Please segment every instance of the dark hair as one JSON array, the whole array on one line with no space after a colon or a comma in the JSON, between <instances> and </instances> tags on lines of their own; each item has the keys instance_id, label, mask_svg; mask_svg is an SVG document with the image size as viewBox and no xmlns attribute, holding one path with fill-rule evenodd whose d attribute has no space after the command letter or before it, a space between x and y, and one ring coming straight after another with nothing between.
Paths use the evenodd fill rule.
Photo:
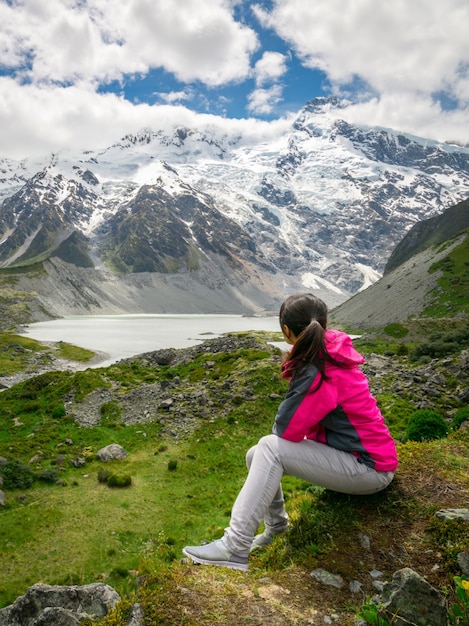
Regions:
<instances>
[{"instance_id":1,"label":"dark hair","mask_svg":"<svg viewBox=\"0 0 469 626\"><path fill-rule=\"evenodd\" d=\"M327 361L339 365L344 365L339 363L328 354L325 342L325 334L327 326L327 306L321 299L310 293L299 293L287 297L280 307L279 320L282 331L285 325L293 332L297 340L290 353L284 358L290 362L289 368L292 373L311 364L315 364L321 375L321 380L326 379L325 368Z\"/></svg>"}]
</instances>

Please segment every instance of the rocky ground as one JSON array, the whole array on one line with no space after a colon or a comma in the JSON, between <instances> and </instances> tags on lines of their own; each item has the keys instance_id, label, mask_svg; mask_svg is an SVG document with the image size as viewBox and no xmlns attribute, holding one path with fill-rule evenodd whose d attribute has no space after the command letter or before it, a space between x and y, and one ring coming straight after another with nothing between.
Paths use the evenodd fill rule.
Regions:
<instances>
[{"instance_id":1,"label":"rocky ground","mask_svg":"<svg viewBox=\"0 0 469 626\"><path fill-rule=\"evenodd\" d=\"M101 389L89 394L83 402L77 403L71 398L66 401L66 409L83 427L95 426L100 420L100 407L106 402L118 401L122 412L121 419L127 424L144 423L158 413L166 434L178 439L192 432L199 422L210 417L213 407L223 405L225 394L228 401L234 394L247 401L255 393L249 386L233 389L233 382L226 381L223 385L200 385L196 388L176 377L170 381L164 380L143 384L123 395L119 389ZM415 408L434 408L435 404L449 419L454 412L454 400L469 402L469 350L465 349L456 355L422 364L412 364L406 359L372 353L366 354L366 362L363 368L369 380L371 390L377 397L385 395L411 397ZM176 365L189 362L196 356L208 352L229 352L241 348L258 348L271 350L273 362L280 362L279 349L254 336L225 335L188 348L180 349L164 349L138 355L121 361L125 363L137 362L150 365ZM9 387L30 377L52 370L76 371L99 365L107 356L96 353L92 360L85 363L66 361L47 354L47 359L31 351L29 367L24 371L0 378L0 388ZM209 370L215 365L208 360L205 367ZM231 406L225 401L226 411Z\"/></svg>"}]
</instances>

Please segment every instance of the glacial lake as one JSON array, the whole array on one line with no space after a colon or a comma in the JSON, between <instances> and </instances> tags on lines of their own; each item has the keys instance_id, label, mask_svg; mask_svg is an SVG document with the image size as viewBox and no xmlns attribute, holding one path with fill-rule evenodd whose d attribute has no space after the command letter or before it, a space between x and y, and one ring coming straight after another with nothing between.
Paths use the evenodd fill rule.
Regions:
<instances>
[{"instance_id":1,"label":"glacial lake","mask_svg":"<svg viewBox=\"0 0 469 626\"><path fill-rule=\"evenodd\" d=\"M180 348L189 347L228 332L256 330L279 332L278 317L246 317L238 315L213 315L157 314L151 315L138 314L130 315L72 316L50 321L30 324L22 328L24 334L40 341L65 342L103 353L103 360L93 366L104 367L118 360L146 352L166 348Z\"/></svg>"}]
</instances>

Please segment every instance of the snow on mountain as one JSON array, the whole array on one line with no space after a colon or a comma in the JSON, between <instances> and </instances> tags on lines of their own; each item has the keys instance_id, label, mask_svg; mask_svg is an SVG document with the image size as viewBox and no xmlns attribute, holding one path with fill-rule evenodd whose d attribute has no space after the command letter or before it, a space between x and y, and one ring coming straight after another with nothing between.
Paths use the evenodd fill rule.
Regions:
<instances>
[{"instance_id":1,"label":"snow on mountain","mask_svg":"<svg viewBox=\"0 0 469 626\"><path fill-rule=\"evenodd\" d=\"M47 249L51 254L55 244L74 229L87 238L90 256L99 264L111 255L117 265L125 248L125 271L135 271L131 258L139 245L151 246L152 251L164 245L169 249L169 238L183 237L169 254L174 261L179 253L187 260L189 240L196 250L228 255L232 261L248 260L266 271L292 277L292 282L314 290L319 285L337 299L343 299L377 281L392 250L414 223L440 213L469 196L469 149L430 141L381 128L360 128L349 124L339 117L346 104L333 99L318 98L304 105L288 133L268 142L250 143L245 137L223 134L213 127L202 128L144 129L136 136L129 135L107 148L77 155L62 153L43 160L0 161L0 225L1 229L0 260L3 266L13 265L31 245L30 260L45 252L33 235L32 226L22 225L22 214L34 222L33 215L41 214L34 228L60 214L54 237L48 231ZM175 221L162 240L163 219ZM216 244L217 230L233 240ZM137 238L131 217L140 221L141 233ZM195 226L196 215L203 215L203 220ZM212 230L206 240L203 229ZM142 195L144 187L153 191Z\"/></svg>"}]
</instances>

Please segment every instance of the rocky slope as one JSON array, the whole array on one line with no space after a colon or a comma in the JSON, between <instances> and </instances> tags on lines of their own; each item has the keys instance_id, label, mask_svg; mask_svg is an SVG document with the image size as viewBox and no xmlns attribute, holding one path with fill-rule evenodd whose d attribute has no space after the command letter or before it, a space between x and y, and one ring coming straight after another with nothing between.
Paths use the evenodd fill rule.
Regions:
<instances>
[{"instance_id":1,"label":"rocky slope","mask_svg":"<svg viewBox=\"0 0 469 626\"><path fill-rule=\"evenodd\" d=\"M430 273L429 269L433 264L446 257L449 252L458 246L467 235L462 235L443 251L437 252L431 247L415 255L362 292L354 296L341 305L331 311L331 318L334 323L342 324L353 328L382 327L391 323L404 321L409 318L416 318L433 300L433 291L437 286L441 272Z\"/></svg>"},{"instance_id":2,"label":"rocky slope","mask_svg":"<svg viewBox=\"0 0 469 626\"><path fill-rule=\"evenodd\" d=\"M387 324L431 314L436 317L443 317L467 319L469 312L469 281L467 271L469 260L469 201L464 201L444 212L440 215L418 223L409 231L394 250L388 262L384 276L367 289L355 295L332 311L333 319L352 328L381 327Z\"/></svg>"},{"instance_id":3,"label":"rocky slope","mask_svg":"<svg viewBox=\"0 0 469 626\"><path fill-rule=\"evenodd\" d=\"M11 272L0 274L0 286L3 296L0 300L0 329L14 328L22 324L70 315L86 315L138 313L221 313L250 314L277 311L284 294L286 276L280 273L272 276L259 271L256 265L241 262L235 272L222 256L214 256L212 260L201 262L199 269L193 272L181 272L173 274L144 272L121 275L89 268L78 267L55 257L24 272ZM302 288L298 281L290 281L290 287L294 289Z\"/></svg>"}]
</instances>

